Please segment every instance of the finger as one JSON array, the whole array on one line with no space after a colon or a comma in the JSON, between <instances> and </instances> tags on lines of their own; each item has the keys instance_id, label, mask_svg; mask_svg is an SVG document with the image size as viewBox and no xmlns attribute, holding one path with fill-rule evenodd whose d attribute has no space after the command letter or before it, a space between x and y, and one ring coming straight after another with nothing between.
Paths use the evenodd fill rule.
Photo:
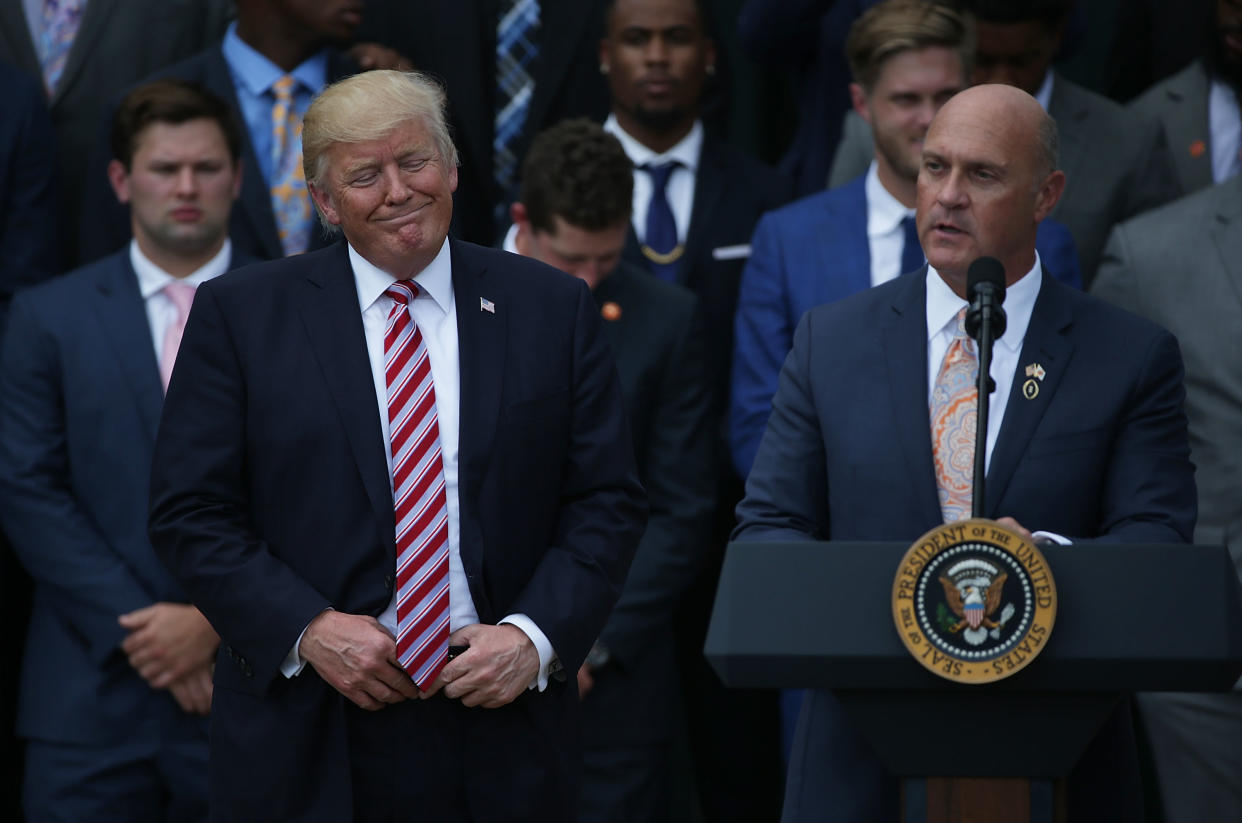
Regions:
<instances>
[{"instance_id":1,"label":"finger","mask_svg":"<svg viewBox=\"0 0 1242 823\"><path fill-rule=\"evenodd\" d=\"M398 669L398 673L389 684L390 687L401 694L408 699L413 699L418 698L421 694L420 690L403 670Z\"/></svg>"},{"instance_id":2,"label":"finger","mask_svg":"<svg viewBox=\"0 0 1242 823\"><path fill-rule=\"evenodd\" d=\"M118 622L124 627L132 629L145 624L150 618L153 612L154 606L149 606L118 616Z\"/></svg>"}]
</instances>

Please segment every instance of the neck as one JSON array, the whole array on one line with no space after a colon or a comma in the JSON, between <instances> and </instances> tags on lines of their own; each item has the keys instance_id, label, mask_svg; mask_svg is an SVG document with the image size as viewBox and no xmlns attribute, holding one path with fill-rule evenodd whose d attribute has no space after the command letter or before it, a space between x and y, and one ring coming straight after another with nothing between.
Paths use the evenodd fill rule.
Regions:
<instances>
[{"instance_id":1,"label":"neck","mask_svg":"<svg viewBox=\"0 0 1242 823\"><path fill-rule=\"evenodd\" d=\"M135 234L135 239L142 254L164 272L175 278L183 279L204 266L221 251L226 237L222 236L207 248L201 251L189 252L181 250L174 251L162 248L150 242L149 238Z\"/></svg>"},{"instance_id":2,"label":"neck","mask_svg":"<svg viewBox=\"0 0 1242 823\"><path fill-rule=\"evenodd\" d=\"M278 15L262 15L252 14L238 18L237 34L246 43L286 72L290 72L325 46L322 38L292 24Z\"/></svg>"},{"instance_id":3,"label":"neck","mask_svg":"<svg viewBox=\"0 0 1242 823\"><path fill-rule=\"evenodd\" d=\"M915 208L917 200L917 178L908 179L898 174L886 160L877 153L876 157L877 165L877 177L884 189L902 204L905 208Z\"/></svg>"},{"instance_id":4,"label":"neck","mask_svg":"<svg viewBox=\"0 0 1242 823\"><path fill-rule=\"evenodd\" d=\"M641 144L657 154L663 153L671 149L687 136L693 128L696 118L693 112L676 122L665 127L662 123L658 128L643 122L629 113L614 108L613 113L622 129Z\"/></svg>"},{"instance_id":5,"label":"neck","mask_svg":"<svg viewBox=\"0 0 1242 823\"><path fill-rule=\"evenodd\" d=\"M1020 280L1030 272L1035 264L1035 252L1033 244L1028 251L1014 255L1007 259L1001 261L1005 271L1006 289ZM965 300L970 299L967 293L968 270L944 270L937 268L936 272L955 294Z\"/></svg>"}]
</instances>

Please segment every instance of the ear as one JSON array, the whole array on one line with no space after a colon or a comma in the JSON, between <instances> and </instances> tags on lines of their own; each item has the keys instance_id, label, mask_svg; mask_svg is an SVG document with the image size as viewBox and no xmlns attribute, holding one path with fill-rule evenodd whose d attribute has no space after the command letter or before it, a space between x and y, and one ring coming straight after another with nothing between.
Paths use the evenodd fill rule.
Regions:
<instances>
[{"instance_id":1,"label":"ear","mask_svg":"<svg viewBox=\"0 0 1242 823\"><path fill-rule=\"evenodd\" d=\"M510 207L510 217L516 228L514 243L518 253L528 257L533 255L530 246L532 228L530 224L526 208L522 202L514 202Z\"/></svg>"},{"instance_id":2,"label":"ear","mask_svg":"<svg viewBox=\"0 0 1242 823\"><path fill-rule=\"evenodd\" d=\"M458 185L458 169L456 165L452 165L448 171L447 179L450 192L456 192Z\"/></svg>"},{"instance_id":3,"label":"ear","mask_svg":"<svg viewBox=\"0 0 1242 823\"><path fill-rule=\"evenodd\" d=\"M1063 171L1055 170L1041 183L1036 193L1035 210L1036 223L1043 220L1053 209L1059 200L1065 188L1066 177Z\"/></svg>"},{"instance_id":4,"label":"ear","mask_svg":"<svg viewBox=\"0 0 1242 823\"><path fill-rule=\"evenodd\" d=\"M851 82L848 87L852 108L871 126L871 119L868 105L867 94L861 85L855 82Z\"/></svg>"},{"instance_id":5,"label":"ear","mask_svg":"<svg viewBox=\"0 0 1242 823\"><path fill-rule=\"evenodd\" d=\"M115 195L120 203L126 204L130 201L129 182L129 174L122 163L116 159L112 159L107 168L108 178Z\"/></svg>"},{"instance_id":6,"label":"ear","mask_svg":"<svg viewBox=\"0 0 1242 823\"><path fill-rule=\"evenodd\" d=\"M316 205L328 223L337 226L341 226L341 222L338 212L334 207L328 194L320 189L317 185L308 181L308 190L312 197Z\"/></svg>"}]
</instances>

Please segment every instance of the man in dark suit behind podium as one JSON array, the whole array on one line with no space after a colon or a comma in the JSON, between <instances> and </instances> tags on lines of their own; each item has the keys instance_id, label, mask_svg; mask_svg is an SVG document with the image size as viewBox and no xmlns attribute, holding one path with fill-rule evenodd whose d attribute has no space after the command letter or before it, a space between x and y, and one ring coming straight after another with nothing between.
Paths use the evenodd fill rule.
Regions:
<instances>
[{"instance_id":1,"label":"man in dark suit behind podium","mask_svg":"<svg viewBox=\"0 0 1242 823\"><path fill-rule=\"evenodd\" d=\"M930 424L943 388L940 371L956 348L974 360L973 344L952 341L965 305L967 268L980 256L996 257L1006 270L1008 328L993 350L985 516L1038 531L1036 537L1168 543L1189 541L1195 519L1195 493L1183 405L1182 364L1176 341L1166 330L1057 283L1042 270L1034 245L1037 224L1055 205L1066 179L1056 168L1056 127L1031 96L1013 87L985 85L962 92L940 109L926 136L918 183L917 224L929 266L853 297L811 310L799 324L739 513L737 539L858 540L912 541L930 528L970 513L970 489L953 484L945 462L973 464L974 414L968 414L963 438L970 455L933 441ZM867 820L897 819L897 787L856 734L831 693L811 692L800 719L786 794L785 820ZM1070 818L1101 819L1141 819L1132 748L1124 719L1114 718L1116 733L1097 738L1069 781ZM1022 388L1026 374L1041 374L1032 390Z\"/></svg>"},{"instance_id":2,"label":"man in dark suit behind podium","mask_svg":"<svg viewBox=\"0 0 1242 823\"><path fill-rule=\"evenodd\" d=\"M577 690L573 676L599 633L617 596L646 518L614 367L587 285L544 264L448 239L457 157L445 124L443 91L421 75L374 70L332 85L308 109L302 134L306 176L323 220L341 229L345 240L327 249L254 267L204 287L194 305L162 420L152 474L152 541L222 637L213 702L211 802L217 820L575 820L580 762Z\"/></svg>"}]
</instances>

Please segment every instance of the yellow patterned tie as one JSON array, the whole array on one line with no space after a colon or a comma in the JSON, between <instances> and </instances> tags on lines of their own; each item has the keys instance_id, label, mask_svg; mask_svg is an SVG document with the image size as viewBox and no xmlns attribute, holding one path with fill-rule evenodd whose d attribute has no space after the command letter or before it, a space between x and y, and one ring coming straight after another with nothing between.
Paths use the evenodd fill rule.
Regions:
<instances>
[{"instance_id":1,"label":"yellow patterned tie","mask_svg":"<svg viewBox=\"0 0 1242 823\"><path fill-rule=\"evenodd\" d=\"M311 207L303 169L301 151L302 119L294 107L293 92L295 80L291 75L284 75L272 85L274 100L272 111L273 142L270 193L273 211L285 256L305 252L309 244L311 228Z\"/></svg>"},{"instance_id":2,"label":"yellow patterned tie","mask_svg":"<svg viewBox=\"0 0 1242 823\"><path fill-rule=\"evenodd\" d=\"M945 523L952 522L970 517L972 509L973 474L977 420L977 386L978 361L973 341L967 336L964 325L966 308L956 315L956 329L939 371L930 402L931 433L939 499Z\"/></svg>"}]
</instances>

